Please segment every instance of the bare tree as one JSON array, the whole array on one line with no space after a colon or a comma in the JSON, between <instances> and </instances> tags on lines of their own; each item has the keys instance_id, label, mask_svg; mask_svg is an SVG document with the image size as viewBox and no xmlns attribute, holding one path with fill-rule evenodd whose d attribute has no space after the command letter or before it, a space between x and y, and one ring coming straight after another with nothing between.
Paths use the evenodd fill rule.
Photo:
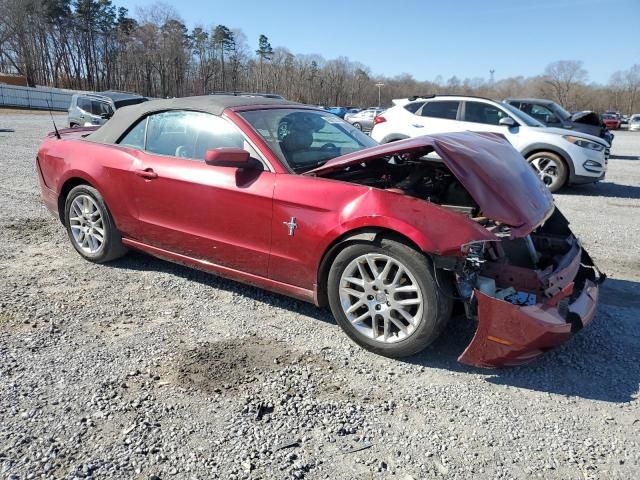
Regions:
<instances>
[{"instance_id":1,"label":"bare tree","mask_svg":"<svg viewBox=\"0 0 640 480\"><path fill-rule=\"evenodd\" d=\"M545 68L544 77L546 83L550 88L551 97L556 101L567 108L575 109L576 105L575 93L577 85L585 83L588 77L588 73L583 67L583 62L574 60L560 60L550 64Z\"/></svg>"},{"instance_id":2,"label":"bare tree","mask_svg":"<svg viewBox=\"0 0 640 480\"><path fill-rule=\"evenodd\" d=\"M631 113L638 107L640 92L640 64L614 73L607 85L587 84L587 73L579 60L563 60L549 64L542 75L526 78L521 76L503 79L465 78L454 75L447 80L438 74L434 81L418 80L406 73L391 78L372 75L368 67L347 58L325 59L319 55L295 54L285 47L272 47L266 34L259 37L257 49L253 50L241 30L221 25L206 27L198 25L189 32L175 7L158 2L138 10L134 19L125 8L118 8L111 0L0 0L0 72L23 74L31 85L49 85L92 90L112 89L127 90L155 97L205 94L217 89L272 91L290 99L312 104L368 106L378 104L376 82L382 81L385 85L381 92L382 103L388 106L393 98L440 93L473 94L499 99L517 95L546 97L556 100L569 110L602 110L613 109Z\"/></svg>"},{"instance_id":3,"label":"bare tree","mask_svg":"<svg viewBox=\"0 0 640 480\"><path fill-rule=\"evenodd\" d=\"M615 72L611 77L609 84L610 89L614 96L614 106L615 110L625 110L629 113L634 113L636 104L640 90L640 64L635 64L627 70Z\"/></svg>"}]
</instances>

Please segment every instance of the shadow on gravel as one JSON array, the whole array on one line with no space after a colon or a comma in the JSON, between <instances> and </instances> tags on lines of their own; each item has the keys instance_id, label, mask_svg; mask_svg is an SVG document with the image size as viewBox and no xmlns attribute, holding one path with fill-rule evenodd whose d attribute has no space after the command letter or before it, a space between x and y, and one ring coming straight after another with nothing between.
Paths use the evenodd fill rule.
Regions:
<instances>
[{"instance_id":1,"label":"shadow on gravel","mask_svg":"<svg viewBox=\"0 0 640 480\"><path fill-rule=\"evenodd\" d=\"M475 327L473 323L463 318L454 318L442 336L428 350L404 361L430 368L439 368L466 373L487 375L486 381L500 385L507 385L531 390L617 403L629 402L638 396L640 387L640 283L622 280L608 279L602 287L599 310L594 322L564 345L545 354L531 364L520 367L488 370L470 367L457 363L457 358L472 338Z\"/></svg>"},{"instance_id":2,"label":"shadow on gravel","mask_svg":"<svg viewBox=\"0 0 640 480\"><path fill-rule=\"evenodd\" d=\"M595 184L581 185L575 185L563 188L560 192L554 195L577 195L588 196L611 197L621 198L640 199L640 186L624 185L606 181Z\"/></svg>"},{"instance_id":3,"label":"shadow on gravel","mask_svg":"<svg viewBox=\"0 0 640 480\"><path fill-rule=\"evenodd\" d=\"M134 251L130 251L126 256L104 265L104 266L137 271L152 271L170 274L214 288L223 290L248 297L252 299L272 306L289 310L329 323L335 324L335 320L327 309L318 308L311 304L293 299L289 297L227 279L189 267L176 264Z\"/></svg>"},{"instance_id":4,"label":"shadow on gravel","mask_svg":"<svg viewBox=\"0 0 640 480\"><path fill-rule=\"evenodd\" d=\"M630 155L610 155L609 159L612 160L640 160L640 156Z\"/></svg>"},{"instance_id":5,"label":"shadow on gravel","mask_svg":"<svg viewBox=\"0 0 640 480\"><path fill-rule=\"evenodd\" d=\"M491 370L471 367L458 363L457 358L472 339L476 325L464 317L462 311L457 311L439 339L422 353L400 361L427 367L459 372L485 375L487 382L539 391L610 402L628 402L638 395L640 384L640 283L609 278L602 287L599 311L594 322L564 345L545 354L531 364L520 367ZM221 289L281 308L296 312L329 323L336 324L328 309L318 308L310 304L219 277L187 267L174 264L137 252L132 252L125 257L107 265L117 268L141 271L154 271L167 273L214 288Z\"/></svg>"}]
</instances>

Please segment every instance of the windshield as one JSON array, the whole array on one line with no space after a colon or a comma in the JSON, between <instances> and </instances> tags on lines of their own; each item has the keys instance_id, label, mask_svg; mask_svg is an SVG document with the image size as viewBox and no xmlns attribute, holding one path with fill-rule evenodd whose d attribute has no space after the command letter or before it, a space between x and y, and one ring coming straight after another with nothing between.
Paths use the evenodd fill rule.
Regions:
<instances>
[{"instance_id":1,"label":"windshield","mask_svg":"<svg viewBox=\"0 0 640 480\"><path fill-rule=\"evenodd\" d=\"M375 141L350 124L330 113L312 110L294 109L269 109L242 112L238 112L258 133L266 142L277 156L296 173L302 173L317 167L334 158L377 145Z\"/></svg>"},{"instance_id":2,"label":"windshield","mask_svg":"<svg viewBox=\"0 0 640 480\"><path fill-rule=\"evenodd\" d=\"M507 110L514 117L522 123L528 126L533 127L545 127L545 125L535 119L522 111L505 102L501 102L501 106Z\"/></svg>"},{"instance_id":3,"label":"windshield","mask_svg":"<svg viewBox=\"0 0 640 480\"><path fill-rule=\"evenodd\" d=\"M554 102L548 105L550 106L554 113L562 120L568 120L572 117L571 113L566 110L561 106L558 104Z\"/></svg>"}]
</instances>

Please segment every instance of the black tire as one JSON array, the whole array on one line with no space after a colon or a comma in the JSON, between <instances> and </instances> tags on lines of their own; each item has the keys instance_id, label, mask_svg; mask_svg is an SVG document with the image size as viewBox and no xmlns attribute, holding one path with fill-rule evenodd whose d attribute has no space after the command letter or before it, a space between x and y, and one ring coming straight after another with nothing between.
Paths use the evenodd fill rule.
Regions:
<instances>
[{"instance_id":1,"label":"black tire","mask_svg":"<svg viewBox=\"0 0 640 480\"><path fill-rule=\"evenodd\" d=\"M70 123L70 128L75 128L79 127L79 124L75 123L71 122L73 123Z\"/></svg>"},{"instance_id":2,"label":"black tire","mask_svg":"<svg viewBox=\"0 0 640 480\"><path fill-rule=\"evenodd\" d=\"M558 191L567 184L569 174L569 170L567 165L563 158L552 152L538 152L526 158L527 160L538 174L538 170L533 165L534 161L538 160L549 159L554 161L557 166L556 170L557 174L551 184L546 183L551 193L554 193Z\"/></svg>"},{"instance_id":3,"label":"black tire","mask_svg":"<svg viewBox=\"0 0 640 480\"><path fill-rule=\"evenodd\" d=\"M111 215L100 193L94 188L88 185L78 185L69 192L65 200L64 215L64 223L71 243L78 253L87 260L96 263L104 263L120 257L126 254L127 250L122 243L120 234L116 228ZM84 250L78 243L72 231L72 219L73 213L71 211L74 200L81 196L87 196L92 199L100 214L102 228L104 233L102 237L104 241L98 250L92 253Z\"/></svg>"},{"instance_id":4,"label":"black tire","mask_svg":"<svg viewBox=\"0 0 640 480\"><path fill-rule=\"evenodd\" d=\"M332 264L328 277L327 293L331 310L338 324L353 341L364 348L377 354L389 357L403 357L415 354L423 350L440 335L451 315L452 305L451 299L441 293L434 280L431 264L428 258L420 252L400 242L389 239L383 239L379 244L364 242L351 243L338 253ZM339 291L342 274L354 260L368 253L380 253L402 264L412 275L423 297L422 314L415 330L406 338L389 343L379 341L364 335L348 319L342 306Z\"/></svg>"},{"instance_id":5,"label":"black tire","mask_svg":"<svg viewBox=\"0 0 640 480\"><path fill-rule=\"evenodd\" d=\"M362 131L362 127L360 123L358 122L356 122L352 125L356 128L361 131Z\"/></svg>"}]
</instances>

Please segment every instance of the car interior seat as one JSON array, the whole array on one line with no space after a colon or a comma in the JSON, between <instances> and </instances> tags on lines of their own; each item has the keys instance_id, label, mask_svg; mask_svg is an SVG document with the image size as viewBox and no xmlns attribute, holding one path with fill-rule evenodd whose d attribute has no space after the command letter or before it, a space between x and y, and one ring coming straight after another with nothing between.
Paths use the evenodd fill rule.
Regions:
<instances>
[{"instance_id":1,"label":"car interior seat","mask_svg":"<svg viewBox=\"0 0 640 480\"><path fill-rule=\"evenodd\" d=\"M280 142L282 151L290 162L294 164L301 162L308 161L308 156L310 148L314 140L313 135L308 129L296 128L295 123Z\"/></svg>"}]
</instances>

